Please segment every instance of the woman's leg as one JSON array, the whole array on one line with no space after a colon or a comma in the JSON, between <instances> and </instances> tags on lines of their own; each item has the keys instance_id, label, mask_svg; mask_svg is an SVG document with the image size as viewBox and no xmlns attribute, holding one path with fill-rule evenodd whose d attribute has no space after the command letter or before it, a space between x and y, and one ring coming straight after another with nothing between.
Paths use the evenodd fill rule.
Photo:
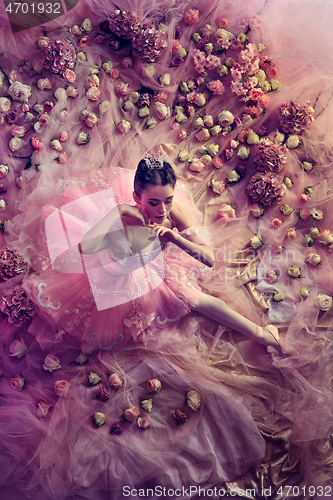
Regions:
<instances>
[{"instance_id":1,"label":"woman's leg","mask_svg":"<svg viewBox=\"0 0 333 500\"><path fill-rule=\"evenodd\" d=\"M277 328L272 325L262 328L244 317L232 309L223 301L215 297L202 293L199 301L195 309L210 318L247 336L252 338L262 345L274 347L281 352L281 348L280 339Z\"/></svg>"}]
</instances>

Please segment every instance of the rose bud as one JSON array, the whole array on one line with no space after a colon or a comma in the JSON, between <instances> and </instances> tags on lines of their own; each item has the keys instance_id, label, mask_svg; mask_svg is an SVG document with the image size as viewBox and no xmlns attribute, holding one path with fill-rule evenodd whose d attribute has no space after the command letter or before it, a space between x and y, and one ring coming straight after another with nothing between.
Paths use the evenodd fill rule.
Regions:
<instances>
[{"instance_id":1,"label":"rose bud","mask_svg":"<svg viewBox=\"0 0 333 500\"><path fill-rule=\"evenodd\" d=\"M142 429L148 429L150 426L150 422L148 418L138 418L138 427Z\"/></svg>"},{"instance_id":2,"label":"rose bud","mask_svg":"<svg viewBox=\"0 0 333 500\"><path fill-rule=\"evenodd\" d=\"M276 228L281 226L282 222L280 219L276 218L275 217L272 221L272 223L273 227L277 227Z\"/></svg>"},{"instance_id":3,"label":"rose bud","mask_svg":"<svg viewBox=\"0 0 333 500\"><path fill-rule=\"evenodd\" d=\"M105 387L101 385L100 384L96 398L101 400L102 401L106 401L110 399L110 397L109 393Z\"/></svg>"},{"instance_id":4,"label":"rose bud","mask_svg":"<svg viewBox=\"0 0 333 500\"><path fill-rule=\"evenodd\" d=\"M2 178L6 176L8 174L9 170L7 163L6 165L0 165L0 178Z\"/></svg>"},{"instance_id":5,"label":"rose bud","mask_svg":"<svg viewBox=\"0 0 333 500\"><path fill-rule=\"evenodd\" d=\"M82 353L80 353L78 357L75 359L75 363L78 365L82 365L87 362L88 358L87 356L86 356Z\"/></svg>"},{"instance_id":6,"label":"rose bud","mask_svg":"<svg viewBox=\"0 0 333 500\"><path fill-rule=\"evenodd\" d=\"M112 373L108 378L109 385L116 389L120 388L123 384L123 381L121 377L115 373Z\"/></svg>"},{"instance_id":7,"label":"rose bud","mask_svg":"<svg viewBox=\"0 0 333 500\"><path fill-rule=\"evenodd\" d=\"M292 276L294 278L300 278L301 276L301 272L299 268L294 265L293 265L289 267L287 271L288 275Z\"/></svg>"},{"instance_id":8,"label":"rose bud","mask_svg":"<svg viewBox=\"0 0 333 500\"><path fill-rule=\"evenodd\" d=\"M285 297L285 296L282 291L274 291L273 295L273 299L275 302L279 302L283 300Z\"/></svg>"},{"instance_id":9,"label":"rose bud","mask_svg":"<svg viewBox=\"0 0 333 500\"><path fill-rule=\"evenodd\" d=\"M147 381L147 388L148 392L156 392L158 393L161 389L162 385L159 379L155 378L154 378Z\"/></svg>"},{"instance_id":10,"label":"rose bud","mask_svg":"<svg viewBox=\"0 0 333 500\"><path fill-rule=\"evenodd\" d=\"M89 384L92 386L96 385L101 381L101 377L99 377L96 373L92 372L91 372L88 377Z\"/></svg>"},{"instance_id":11,"label":"rose bud","mask_svg":"<svg viewBox=\"0 0 333 500\"><path fill-rule=\"evenodd\" d=\"M61 381L56 381L55 385L54 390L57 395L61 397L66 397L67 394L70 388L70 384L68 381L64 380L59 380Z\"/></svg>"},{"instance_id":12,"label":"rose bud","mask_svg":"<svg viewBox=\"0 0 333 500\"><path fill-rule=\"evenodd\" d=\"M252 215L256 218L260 218L263 215L264 211L263 207L257 203L254 203L250 205L250 211Z\"/></svg>"},{"instance_id":13,"label":"rose bud","mask_svg":"<svg viewBox=\"0 0 333 500\"><path fill-rule=\"evenodd\" d=\"M310 292L307 288L303 287L299 290L299 293L303 299L305 299L309 296Z\"/></svg>"},{"instance_id":14,"label":"rose bud","mask_svg":"<svg viewBox=\"0 0 333 500\"><path fill-rule=\"evenodd\" d=\"M40 418L47 416L49 410L51 406L51 405L45 402L39 402L38 405L36 413L37 417L42 417Z\"/></svg>"},{"instance_id":15,"label":"rose bud","mask_svg":"<svg viewBox=\"0 0 333 500\"><path fill-rule=\"evenodd\" d=\"M260 249L264 244L262 237L258 235L253 235L251 239L250 243L252 247L252 248L256 249Z\"/></svg>"},{"instance_id":16,"label":"rose bud","mask_svg":"<svg viewBox=\"0 0 333 500\"><path fill-rule=\"evenodd\" d=\"M22 338L19 340L15 340L10 344L9 349L11 353L10 356L12 357L16 357L19 359L25 356L26 350L27 352L27 347L23 339Z\"/></svg>"},{"instance_id":17,"label":"rose bud","mask_svg":"<svg viewBox=\"0 0 333 500\"><path fill-rule=\"evenodd\" d=\"M171 412L176 420L177 424L177 425L181 423L187 422L189 418L187 414L179 409L176 410Z\"/></svg>"},{"instance_id":18,"label":"rose bud","mask_svg":"<svg viewBox=\"0 0 333 500\"><path fill-rule=\"evenodd\" d=\"M317 253L310 252L307 256L305 260L305 261L314 266L317 266L321 264L321 259L320 255L316 254Z\"/></svg>"},{"instance_id":19,"label":"rose bud","mask_svg":"<svg viewBox=\"0 0 333 500\"><path fill-rule=\"evenodd\" d=\"M297 236L295 228L289 228L287 231L287 238L291 240L294 240L296 237Z\"/></svg>"},{"instance_id":20,"label":"rose bud","mask_svg":"<svg viewBox=\"0 0 333 500\"><path fill-rule=\"evenodd\" d=\"M192 390L187 393L187 404L193 411L197 411L200 408L201 404L201 396L199 392L195 390Z\"/></svg>"},{"instance_id":21,"label":"rose bud","mask_svg":"<svg viewBox=\"0 0 333 500\"><path fill-rule=\"evenodd\" d=\"M60 361L58 357L54 355L50 354L48 354L44 360L44 362L43 367L45 371L53 372L53 371L61 368Z\"/></svg>"},{"instance_id":22,"label":"rose bud","mask_svg":"<svg viewBox=\"0 0 333 500\"><path fill-rule=\"evenodd\" d=\"M93 423L96 426L94 427L99 427L105 424L105 422L106 418L104 413L98 412L96 412L92 415Z\"/></svg>"},{"instance_id":23,"label":"rose bud","mask_svg":"<svg viewBox=\"0 0 333 500\"><path fill-rule=\"evenodd\" d=\"M24 384L24 379L22 376L18 375L14 378L11 378L10 380L11 386L12 388L19 391L23 388Z\"/></svg>"},{"instance_id":24,"label":"rose bud","mask_svg":"<svg viewBox=\"0 0 333 500\"><path fill-rule=\"evenodd\" d=\"M111 425L110 429L110 433L118 434L118 435L122 433L123 431L123 430L118 422L114 421Z\"/></svg>"},{"instance_id":25,"label":"rose bud","mask_svg":"<svg viewBox=\"0 0 333 500\"><path fill-rule=\"evenodd\" d=\"M139 411L136 407L129 407L131 408L127 408L124 412L124 416L126 420L132 422L136 420L137 420L138 417L140 412Z\"/></svg>"}]
</instances>

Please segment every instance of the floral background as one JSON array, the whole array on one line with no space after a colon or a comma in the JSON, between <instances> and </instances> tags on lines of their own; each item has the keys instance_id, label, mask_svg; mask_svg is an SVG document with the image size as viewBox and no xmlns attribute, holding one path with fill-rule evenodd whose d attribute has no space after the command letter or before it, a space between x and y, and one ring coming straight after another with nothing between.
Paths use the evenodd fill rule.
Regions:
<instances>
[{"instance_id":1,"label":"floral background","mask_svg":"<svg viewBox=\"0 0 333 500\"><path fill-rule=\"evenodd\" d=\"M261 486L269 488L282 499L288 497L286 486L298 486L294 497L311 498L332 480L332 407L331 342L333 228L332 224L331 45L329 20L332 9L328 2L312 3L261 1L226 4L216 1L203 6L197 2L122 2L118 6L82 1L61 19L13 35L1 4L0 109L1 146L0 169L1 246L0 250L1 372L3 457L9 458L2 484L6 499L15 491L29 498L63 498L83 491L88 497L97 493L74 475L64 479L59 472L59 495L52 490L46 474L57 467L45 450L49 446L55 455L70 457L83 428L93 437L105 423L119 436L131 419L147 430L139 439L154 442L148 436L158 421L139 405L146 392L147 379L161 381L175 397L170 435L181 429L181 443L188 441L205 405L201 400L213 388L218 393L227 387L243 400L266 442L265 461L232 477L236 482L213 481L227 489L253 487L261 499ZM217 265L201 284L204 290L225 300L233 308L260 324L273 323L280 327L281 336L296 349L290 357L270 353L240 335L194 313L171 328L164 340L148 339L145 344L107 353L81 346L63 331L54 333L27 292L27 276L53 270L43 226L51 208L90 192L109 188L111 173L117 166L133 170L146 151L164 153L175 166L178 177L184 180L194 205L202 215L202 223L210 232ZM157 354L170 366L146 366L145 378L135 372L128 383L132 365ZM186 404L186 394L201 387L199 414ZM171 365L174 373L184 370L191 380L180 388L178 377L167 379ZM68 410L76 406L83 414L75 424ZM25 442L20 455L8 436ZM98 489L111 489L107 482L98 483ZM57 440L49 441L50 432L56 432ZM197 359L189 355L194 345Z\"/></svg>"}]
</instances>

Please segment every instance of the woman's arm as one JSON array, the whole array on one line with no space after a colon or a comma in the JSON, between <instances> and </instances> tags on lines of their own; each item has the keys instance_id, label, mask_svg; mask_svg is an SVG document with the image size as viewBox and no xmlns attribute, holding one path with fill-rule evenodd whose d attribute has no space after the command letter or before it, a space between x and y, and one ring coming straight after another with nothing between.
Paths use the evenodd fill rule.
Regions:
<instances>
[{"instance_id":1,"label":"woman's arm","mask_svg":"<svg viewBox=\"0 0 333 500\"><path fill-rule=\"evenodd\" d=\"M156 229L156 233L162 241L169 241L175 244L180 248L200 262L201 262L209 267L213 267L215 260L214 253L208 244L198 244L188 240L181 235L176 233L169 229L159 225ZM174 203L170 214L175 225L180 233L181 232L193 226L192 221L185 209L176 203Z\"/></svg>"},{"instance_id":2,"label":"woman's arm","mask_svg":"<svg viewBox=\"0 0 333 500\"><path fill-rule=\"evenodd\" d=\"M149 221L145 213L133 206L124 204L119 204L109 212L96 224L86 233L79 244L79 249L82 254L91 254L107 248L111 242L111 237L108 233L109 229L123 216L131 218L135 222L144 225L149 222Z\"/></svg>"}]
</instances>

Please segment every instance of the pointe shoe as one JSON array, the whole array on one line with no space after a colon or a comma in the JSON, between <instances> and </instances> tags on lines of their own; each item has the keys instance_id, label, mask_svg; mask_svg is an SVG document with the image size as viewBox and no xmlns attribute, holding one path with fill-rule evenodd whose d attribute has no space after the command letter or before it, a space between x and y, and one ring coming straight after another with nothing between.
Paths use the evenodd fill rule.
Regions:
<instances>
[{"instance_id":1,"label":"pointe shoe","mask_svg":"<svg viewBox=\"0 0 333 500\"><path fill-rule=\"evenodd\" d=\"M278 330L274 325L268 325L263 328L258 325L252 334L251 337L255 340L260 344L266 347L272 347L276 349L280 354L283 354L282 349L282 345Z\"/></svg>"}]
</instances>

